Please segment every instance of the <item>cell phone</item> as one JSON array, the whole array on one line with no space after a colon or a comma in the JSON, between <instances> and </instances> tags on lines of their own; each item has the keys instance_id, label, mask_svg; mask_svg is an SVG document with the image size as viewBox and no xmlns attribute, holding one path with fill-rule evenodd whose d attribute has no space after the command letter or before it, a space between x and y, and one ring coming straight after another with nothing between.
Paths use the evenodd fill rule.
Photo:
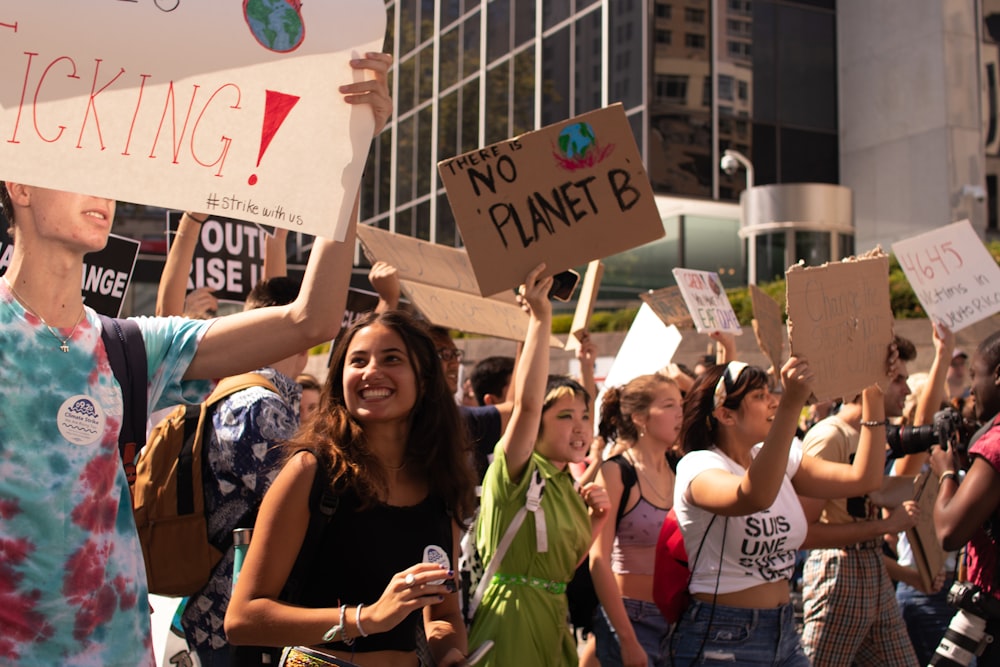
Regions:
<instances>
[{"instance_id":1,"label":"cell phone","mask_svg":"<svg viewBox=\"0 0 1000 667\"><path fill-rule=\"evenodd\" d=\"M570 269L553 275L553 285L548 294L549 298L565 302L570 299L580 279L580 274Z\"/></svg>"},{"instance_id":2,"label":"cell phone","mask_svg":"<svg viewBox=\"0 0 1000 667\"><path fill-rule=\"evenodd\" d=\"M470 667L478 664L493 647L495 643L491 640L486 640L467 657L465 663Z\"/></svg>"}]
</instances>

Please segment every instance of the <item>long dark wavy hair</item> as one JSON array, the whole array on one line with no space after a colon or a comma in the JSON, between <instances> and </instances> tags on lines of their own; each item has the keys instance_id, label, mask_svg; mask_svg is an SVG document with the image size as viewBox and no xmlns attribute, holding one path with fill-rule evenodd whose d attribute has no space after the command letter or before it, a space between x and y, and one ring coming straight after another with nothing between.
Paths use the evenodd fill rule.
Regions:
<instances>
[{"instance_id":1,"label":"long dark wavy hair","mask_svg":"<svg viewBox=\"0 0 1000 667\"><path fill-rule=\"evenodd\" d=\"M681 435L682 448L685 453L710 448L715 444L719 423L714 414L715 389L720 379L726 371L727 365L717 365L708 369L698 376L684 399L683 406L683 421ZM768 376L764 370L753 366L746 366L733 383L726 381L726 399L721 406L734 410L738 409L746 395L755 390L769 386Z\"/></svg>"},{"instance_id":2,"label":"long dark wavy hair","mask_svg":"<svg viewBox=\"0 0 1000 667\"><path fill-rule=\"evenodd\" d=\"M435 347L426 326L404 311L394 310L381 313L370 313L353 324L337 342L332 356L329 374L322 390L319 408L285 446L288 456L302 449L312 450L327 469L335 491L354 490L364 506L376 503L388 488L383 469L368 445L364 427L349 413L344 400L343 377L348 346L358 332L376 324L390 328L402 338L416 378L416 401L410 413L408 439L403 461L410 473L427 480L431 494L440 497L459 522L471 516L474 510L474 481L467 430L446 381Z\"/></svg>"}]
</instances>

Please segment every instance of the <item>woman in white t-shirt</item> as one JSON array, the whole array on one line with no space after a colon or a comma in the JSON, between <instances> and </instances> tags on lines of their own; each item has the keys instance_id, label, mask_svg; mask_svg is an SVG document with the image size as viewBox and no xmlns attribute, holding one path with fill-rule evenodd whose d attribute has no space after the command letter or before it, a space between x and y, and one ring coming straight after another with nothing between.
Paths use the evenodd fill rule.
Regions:
<instances>
[{"instance_id":1,"label":"woman in white t-shirt","mask_svg":"<svg viewBox=\"0 0 1000 667\"><path fill-rule=\"evenodd\" d=\"M678 667L691 664L810 665L802 650L789 594L789 581L795 565L795 554L806 535L807 523L796 494L825 498L857 496L879 487L884 459L885 421L881 391L876 385L864 390L868 395L860 444L853 464L837 464L802 455L799 443L793 444L798 417L813 388L813 373L805 359L793 357L781 368L782 393L771 392L765 371L736 361L709 369L699 377L685 399L682 439L685 453L678 466L673 503L684 538L692 574L689 589L694 599L679 621L672 639L673 664ZM896 352L892 348L889 362L895 362Z\"/></svg>"}]
</instances>

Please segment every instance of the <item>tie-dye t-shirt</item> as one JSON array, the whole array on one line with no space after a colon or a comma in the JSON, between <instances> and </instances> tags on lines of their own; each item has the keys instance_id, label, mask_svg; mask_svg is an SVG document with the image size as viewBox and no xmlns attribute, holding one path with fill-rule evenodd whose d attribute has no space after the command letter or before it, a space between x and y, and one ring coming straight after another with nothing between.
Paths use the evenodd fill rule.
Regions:
<instances>
[{"instance_id":1,"label":"tie-dye t-shirt","mask_svg":"<svg viewBox=\"0 0 1000 667\"><path fill-rule=\"evenodd\" d=\"M111 371L101 339L99 319L91 309L68 343L69 352L61 352L55 335L15 301L5 281L0 281L0 664L120 667L154 666L145 573L117 442L123 408L120 388ZM210 384L180 381L209 322L170 318L136 318L145 339L149 372L149 408L202 400Z\"/></svg>"}]
</instances>

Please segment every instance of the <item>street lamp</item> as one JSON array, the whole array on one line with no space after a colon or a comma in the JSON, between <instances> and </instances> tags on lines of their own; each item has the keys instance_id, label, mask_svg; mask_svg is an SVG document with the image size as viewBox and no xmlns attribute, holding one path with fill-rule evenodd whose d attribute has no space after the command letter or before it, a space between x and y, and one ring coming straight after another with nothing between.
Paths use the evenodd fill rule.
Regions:
<instances>
[{"instance_id":1,"label":"street lamp","mask_svg":"<svg viewBox=\"0 0 1000 667\"><path fill-rule=\"evenodd\" d=\"M730 149L726 149L720 161L720 167L723 172L730 176L734 175L742 164L746 172L746 189L749 190L754 186L754 173L753 166L749 159L740 152Z\"/></svg>"}]
</instances>

